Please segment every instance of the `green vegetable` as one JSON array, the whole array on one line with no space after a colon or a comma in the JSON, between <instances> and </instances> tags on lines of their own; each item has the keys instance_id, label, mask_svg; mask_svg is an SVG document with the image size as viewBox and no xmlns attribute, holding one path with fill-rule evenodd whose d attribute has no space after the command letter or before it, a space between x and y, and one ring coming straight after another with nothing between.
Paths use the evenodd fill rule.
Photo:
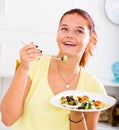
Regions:
<instances>
[{"instance_id":1,"label":"green vegetable","mask_svg":"<svg viewBox=\"0 0 119 130\"><path fill-rule=\"evenodd\" d=\"M65 55L61 57L62 62L63 61L67 61L68 57L67 59L67 55Z\"/></svg>"},{"instance_id":2,"label":"green vegetable","mask_svg":"<svg viewBox=\"0 0 119 130\"><path fill-rule=\"evenodd\" d=\"M84 109L94 109L95 108L94 103L93 101L85 101L87 102L83 102L81 105L81 108Z\"/></svg>"}]
</instances>

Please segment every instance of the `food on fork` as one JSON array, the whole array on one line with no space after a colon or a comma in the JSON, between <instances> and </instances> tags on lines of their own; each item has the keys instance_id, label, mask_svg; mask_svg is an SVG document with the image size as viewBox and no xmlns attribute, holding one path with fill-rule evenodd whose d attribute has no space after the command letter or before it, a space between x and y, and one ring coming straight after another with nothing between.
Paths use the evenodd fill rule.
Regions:
<instances>
[{"instance_id":1,"label":"food on fork","mask_svg":"<svg viewBox=\"0 0 119 130\"><path fill-rule=\"evenodd\" d=\"M58 60L67 61L68 59L67 55L63 55L65 56L59 57L52 56L51 58L56 59L54 60Z\"/></svg>"}]
</instances>

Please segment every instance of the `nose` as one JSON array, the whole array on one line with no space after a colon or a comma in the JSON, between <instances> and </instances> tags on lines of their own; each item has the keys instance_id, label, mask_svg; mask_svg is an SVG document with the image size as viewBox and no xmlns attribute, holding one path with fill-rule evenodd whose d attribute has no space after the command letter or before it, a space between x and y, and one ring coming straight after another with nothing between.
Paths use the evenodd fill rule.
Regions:
<instances>
[{"instance_id":1,"label":"nose","mask_svg":"<svg viewBox=\"0 0 119 130\"><path fill-rule=\"evenodd\" d=\"M73 38L73 33L72 32L68 32L67 34L67 38Z\"/></svg>"}]
</instances>

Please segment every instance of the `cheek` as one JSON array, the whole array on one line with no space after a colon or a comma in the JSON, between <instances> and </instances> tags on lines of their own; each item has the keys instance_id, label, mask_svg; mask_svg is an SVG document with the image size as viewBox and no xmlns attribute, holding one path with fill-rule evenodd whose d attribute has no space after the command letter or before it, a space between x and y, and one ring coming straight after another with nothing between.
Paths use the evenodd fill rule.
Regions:
<instances>
[{"instance_id":1,"label":"cheek","mask_svg":"<svg viewBox=\"0 0 119 130\"><path fill-rule=\"evenodd\" d=\"M60 35L57 35L56 37L56 41L59 48L60 48L61 39Z\"/></svg>"},{"instance_id":2,"label":"cheek","mask_svg":"<svg viewBox=\"0 0 119 130\"><path fill-rule=\"evenodd\" d=\"M86 47L90 41L90 38L88 36L84 38L82 42L84 47L85 49Z\"/></svg>"},{"instance_id":3,"label":"cheek","mask_svg":"<svg viewBox=\"0 0 119 130\"><path fill-rule=\"evenodd\" d=\"M88 43L90 39L89 35L87 34L84 38L83 42L84 41L86 43Z\"/></svg>"},{"instance_id":4,"label":"cheek","mask_svg":"<svg viewBox=\"0 0 119 130\"><path fill-rule=\"evenodd\" d=\"M89 42L89 37L84 37L86 38L80 38L78 39L79 45L83 48L85 48Z\"/></svg>"},{"instance_id":5,"label":"cheek","mask_svg":"<svg viewBox=\"0 0 119 130\"><path fill-rule=\"evenodd\" d=\"M81 41L80 39L78 52L83 53L84 53L85 50L89 42L89 39L87 38L86 38Z\"/></svg>"}]
</instances>

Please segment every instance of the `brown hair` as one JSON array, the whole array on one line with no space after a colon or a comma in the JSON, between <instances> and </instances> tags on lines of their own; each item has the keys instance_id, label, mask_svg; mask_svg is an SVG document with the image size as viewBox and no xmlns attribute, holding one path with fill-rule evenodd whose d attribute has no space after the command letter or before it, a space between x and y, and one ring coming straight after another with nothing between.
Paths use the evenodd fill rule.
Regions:
<instances>
[{"instance_id":1,"label":"brown hair","mask_svg":"<svg viewBox=\"0 0 119 130\"><path fill-rule=\"evenodd\" d=\"M86 64L89 58L89 57L93 55L93 50L97 43L97 35L95 30L95 26L93 20L89 14L85 11L81 9L72 9L64 13L60 20L60 24L62 20L65 15L75 14L76 13L81 16L88 21L88 26L90 31L90 35L92 40L92 42L88 43L88 44L82 56L81 60L79 64L81 65L79 66L85 67Z\"/></svg>"}]
</instances>

